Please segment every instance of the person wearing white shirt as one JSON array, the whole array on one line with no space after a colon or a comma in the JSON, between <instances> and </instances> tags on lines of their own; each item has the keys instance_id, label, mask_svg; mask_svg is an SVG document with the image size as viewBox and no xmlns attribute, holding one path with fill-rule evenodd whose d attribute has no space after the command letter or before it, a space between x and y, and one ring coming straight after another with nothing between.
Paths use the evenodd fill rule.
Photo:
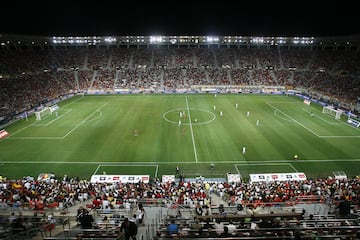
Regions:
<instances>
[{"instance_id":1,"label":"person wearing white shirt","mask_svg":"<svg viewBox=\"0 0 360 240\"><path fill-rule=\"evenodd\" d=\"M214 228L214 230L218 235L222 235L220 234L222 233L224 229L224 225L223 222L222 222L218 219L216 219L214 225L213 224Z\"/></svg>"},{"instance_id":2,"label":"person wearing white shirt","mask_svg":"<svg viewBox=\"0 0 360 240\"><path fill-rule=\"evenodd\" d=\"M227 225L228 229L228 233L232 235L235 235L236 233L236 227L231 220L229 223L229 225Z\"/></svg>"}]
</instances>

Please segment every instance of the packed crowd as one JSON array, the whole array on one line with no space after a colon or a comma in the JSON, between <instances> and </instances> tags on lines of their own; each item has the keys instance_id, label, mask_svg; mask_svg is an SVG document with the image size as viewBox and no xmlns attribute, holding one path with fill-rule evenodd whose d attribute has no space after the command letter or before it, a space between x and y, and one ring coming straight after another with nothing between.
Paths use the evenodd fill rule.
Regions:
<instances>
[{"instance_id":1,"label":"packed crowd","mask_svg":"<svg viewBox=\"0 0 360 240\"><path fill-rule=\"evenodd\" d=\"M86 180L80 180L76 177L70 178L65 176L61 179L53 177L46 181L25 178L17 180L9 180L2 178L0 186L0 209L4 211L11 209L12 215L5 219L6 223L18 230L20 225L24 230L28 228L26 224L29 219L20 223L14 221L20 217L14 215L15 211L21 213L21 210L32 210L36 215L32 217L39 222L44 221L46 227L54 227L54 225L45 213L51 211L61 211L73 206L80 206L78 210L79 222L84 223L80 214L92 209L99 211L96 216L103 214L105 218L100 221L92 219L87 226L92 226L93 222L100 226L106 221L114 221L115 213L121 213L121 218L116 218L121 223L129 216L131 206L139 206L134 218L137 224L141 224L145 212L142 205L161 205L167 208L176 210L179 214L174 215L177 225L176 236L209 237L220 237L233 236L237 234L248 234L250 222L243 223L250 211L253 217L265 209L280 209L279 205L295 209L296 204L306 204L311 203L328 205L335 209L340 208L346 218L351 211L360 211L360 178L341 179L330 178L319 178L302 181L283 181L254 183L244 182L225 182L187 181L163 182L157 179L149 183L138 182L134 183L91 183ZM268 216L262 215L261 219L271 222L265 226L265 222L258 222L263 229L283 227L293 218L299 218L304 216L296 212L276 213ZM158 237L163 238L172 237L167 225L173 224L172 219L167 219L159 228ZM189 209L194 212L196 217L182 220L184 217L178 209ZM210 196L214 194L218 195L223 204L214 207ZM226 232L224 226L229 229L229 221L236 223L236 229L230 229ZM215 228L213 220L224 222L220 229ZM199 229L194 230L197 223L203 231L199 236ZM281 222L276 221L275 215L282 218ZM86 204L87 209L80 207L85 202L91 204ZM340 205L345 202L347 203L346 208ZM229 208L236 209L229 212ZM205 223L211 221L207 227ZM287 230L287 234L294 230ZM111 215L111 220L106 217ZM186 230L189 226L191 230Z\"/></svg>"},{"instance_id":2,"label":"packed crowd","mask_svg":"<svg viewBox=\"0 0 360 240\"><path fill-rule=\"evenodd\" d=\"M195 85L260 85L296 87L322 93L333 98L353 104L358 104L359 88L360 56L359 51L295 49L271 49L175 48L153 48L85 49L70 49L38 50L34 49L23 51L1 49L0 54L0 84L2 91L0 95L0 117L8 118L47 102L74 93L83 92L94 89L110 92L116 89L152 89L157 90L190 89ZM360 209L360 178L341 180L330 178L322 178L297 181L267 183L227 182L218 183L194 182L162 182L158 179L149 184L141 183L91 183L85 180L65 177L61 179L53 178L46 182L30 179L9 180L5 179L0 180L0 210L28 208L37 212L51 208L65 209L91 199L93 208L102 209L127 209L131 203L142 201L160 202L169 206L181 206L201 211L201 215L209 214L211 203L210 193L217 193L228 206L245 206L252 209L284 203L290 206L299 202L308 201L334 205L341 200L346 200L355 209Z\"/></svg>"},{"instance_id":3,"label":"packed crowd","mask_svg":"<svg viewBox=\"0 0 360 240\"><path fill-rule=\"evenodd\" d=\"M285 86L291 89L298 88L304 89L309 92L317 92L330 98L350 104L358 104L359 88L359 80L357 76L360 71L359 60L359 51L343 50L290 49L254 48L249 49L209 48L123 48L109 49L101 48L77 49L69 48L65 49L39 50L35 49L25 50L11 50L1 49L0 54L0 84L2 91L0 95L0 100L3 104L0 109L0 117L9 117L35 107L41 104L68 94L96 90L106 92L112 92L117 89L137 90L150 89L157 91L169 91L177 89L190 89L195 85L276 86Z\"/></svg>"},{"instance_id":4,"label":"packed crowd","mask_svg":"<svg viewBox=\"0 0 360 240\"><path fill-rule=\"evenodd\" d=\"M2 210L9 207L16 208L22 208L26 207L35 210L58 207L66 208L85 201L91 199L96 208L108 208L112 209L127 208L129 203L136 202L146 199L155 201L159 200L168 205L180 205L192 208L210 206L210 193L216 193L230 206L235 206L241 204L254 207L266 205L270 206L279 203L287 203L292 204L303 201L310 201L330 204L340 199L345 199L355 206L360 206L360 178L353 178L346 180L340 180L332 178L323 178L300 181L276 182L272 183L222 182L211 183L207 182L163 182L156 180L151 183L91 183L85 180L78 180L74 178L63 180L52 178L51 181L43 181L27 179L17 180L1 180L0 191L0 205Z\"/></svg>"}]
</instances>

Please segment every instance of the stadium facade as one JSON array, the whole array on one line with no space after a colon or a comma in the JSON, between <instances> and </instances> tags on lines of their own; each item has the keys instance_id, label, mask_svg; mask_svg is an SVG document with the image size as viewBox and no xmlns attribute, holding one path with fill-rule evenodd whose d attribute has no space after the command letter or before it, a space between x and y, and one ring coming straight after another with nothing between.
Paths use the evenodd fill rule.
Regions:
<instances>
[{"instance_id":1,"label":"stadium facade","mask_svg":"<svg viewBox=\"0 0 360 240\"><path fill-rule=\"evenodd\" d=\"M321 48L319 49L331 48L336 49L340 48L345 49L353 49L360 50L360 35L329 37L322 37L300 36L289 37L243 36L165 36L158 35L150 36L139 35L137 36L55 36L36 36L3 34L5 35L0 35L0 43L3 48L32 47L55 47L62 46L69 47L73 46L80 47L95 46L102 47L139 46L166 46L189 47L193 46L206 47L237 47L241 48L272 47L288 47L286 48L300 47Z\"/></svg>"}]
</instances>

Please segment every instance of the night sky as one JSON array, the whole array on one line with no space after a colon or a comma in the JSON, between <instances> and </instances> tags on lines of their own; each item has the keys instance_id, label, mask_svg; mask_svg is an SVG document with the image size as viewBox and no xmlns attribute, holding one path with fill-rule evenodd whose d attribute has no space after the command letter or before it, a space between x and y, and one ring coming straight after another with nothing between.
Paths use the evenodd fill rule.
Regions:
<instances>
[{"instance_id":1,"label":"night sky","mask_svg":"<svg viewBox=\"0 0 360 240\"><path fill-rule=\"evenodd\" d=\"M311 4L300 4L300 1L292 1L290 6L283 4L278 6L272 5L264 6L259 2L252 2L259 7L242 5L242 1L231 2L227 1L222 4L203 4L196 0L191 2L177 1L171 1L161 4L142 4L138 1L133 3L125 1L119 1L115 3L105 0L104 5L98 0L95 4L89 3L80 6L75 0L68 3L60 1L64 5L56 5L54 1L42 4L30 3L24 5L15 3L2 8L0 31L3 34L19 34L49 36L84 36L149 35L226 35L249 36L325 36L359 35L360 30L357 8L349 6L340 7L333 4L323 4L323 7L315 7Z\"/></svg>"}]
</instances>

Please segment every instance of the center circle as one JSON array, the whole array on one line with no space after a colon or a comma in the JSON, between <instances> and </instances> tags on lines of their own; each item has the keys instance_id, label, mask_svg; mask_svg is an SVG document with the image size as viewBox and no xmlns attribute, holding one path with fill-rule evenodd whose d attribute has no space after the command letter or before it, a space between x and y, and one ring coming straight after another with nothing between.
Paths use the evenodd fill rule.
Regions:
<instances>
[{"instance_id":1,"label":"center circle","mask_svg":"<svg viewBox=\"0 0 360 240\"><path fill-rule=\"evenodd\" d=\"M177 124L178 124L180 120L182 125L198 125L207 124L215 120L216 116L215 114L210 111L202 109L188 108L178 108L176 109L170 110L164 113L163 115L163 119L170 123Z\"/></svg>"}]
</instances>

